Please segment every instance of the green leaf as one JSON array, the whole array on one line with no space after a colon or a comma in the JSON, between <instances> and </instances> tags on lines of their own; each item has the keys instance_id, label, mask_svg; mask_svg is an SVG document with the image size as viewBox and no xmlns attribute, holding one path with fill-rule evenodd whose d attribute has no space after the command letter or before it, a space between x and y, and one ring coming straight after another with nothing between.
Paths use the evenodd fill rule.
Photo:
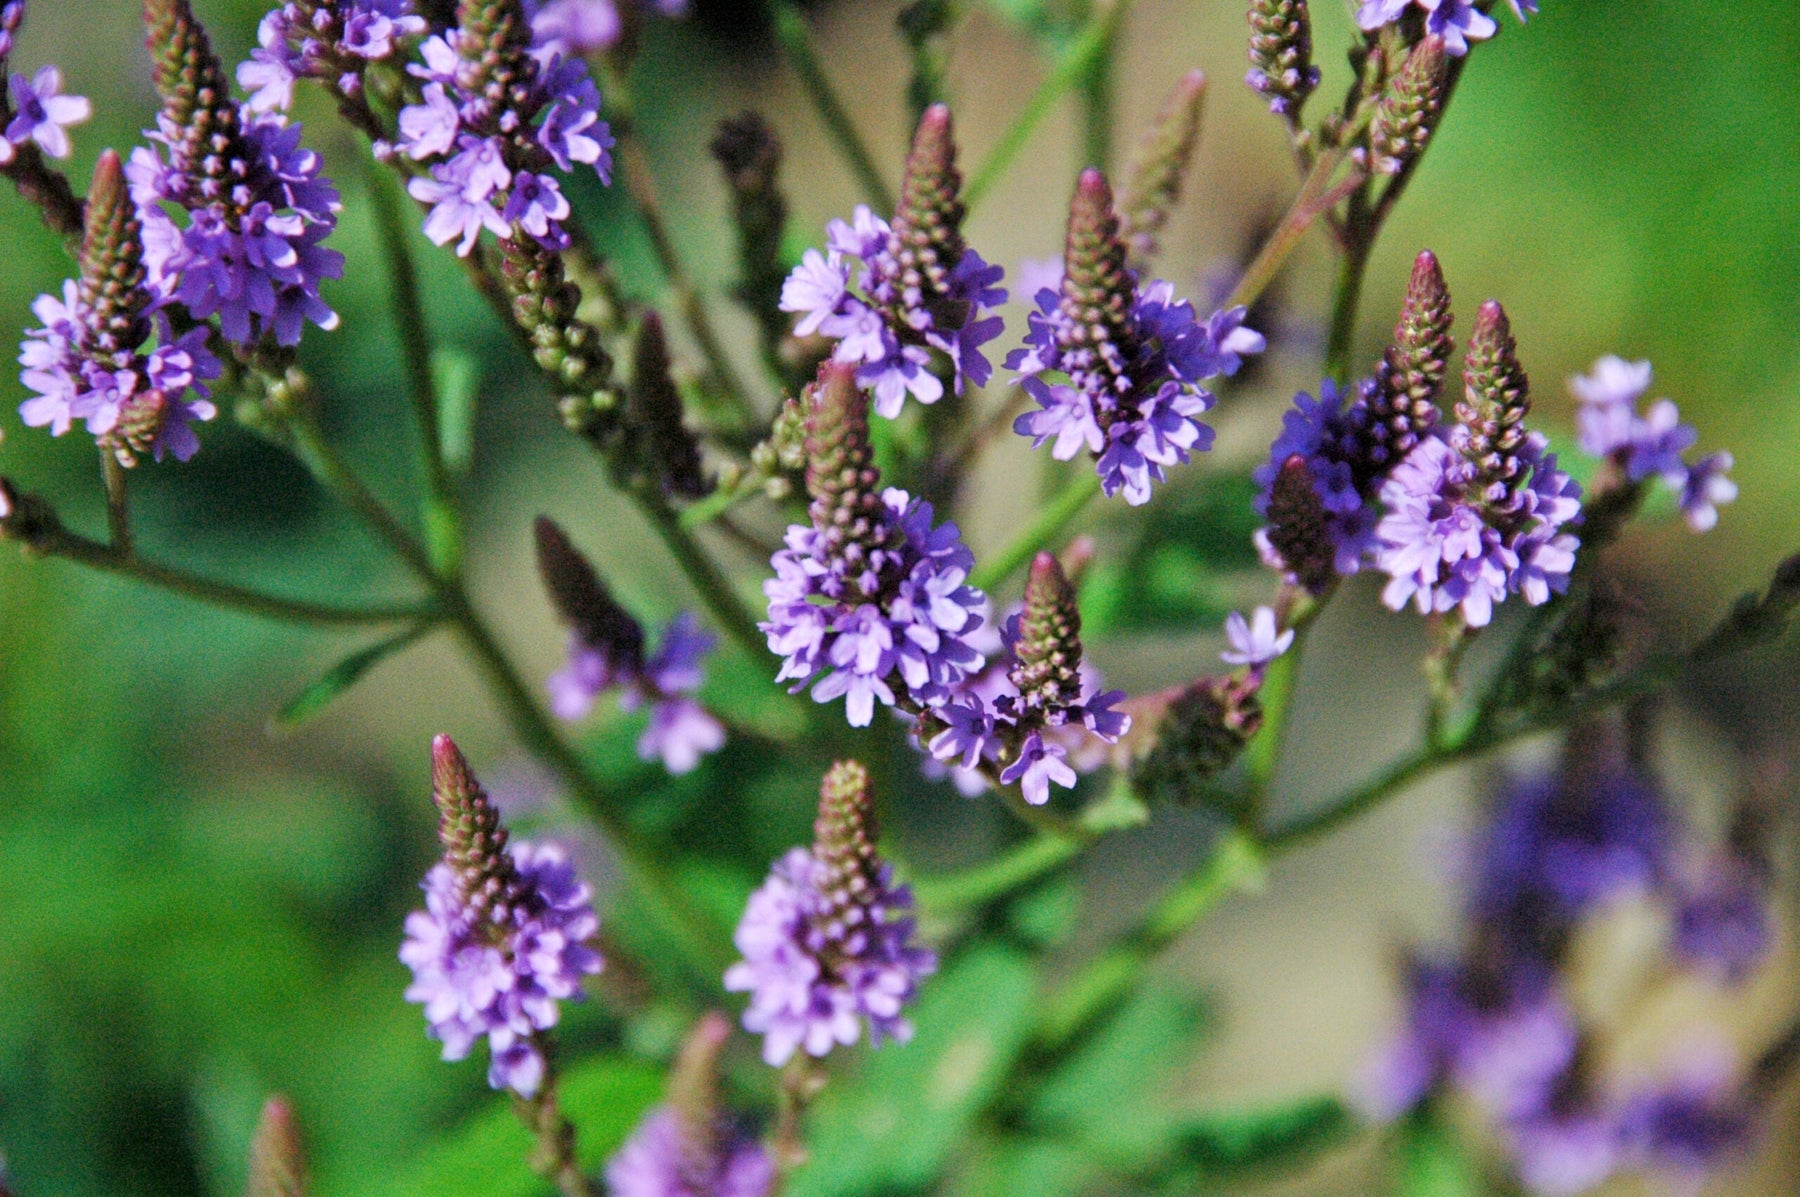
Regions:
<instances>
[{"instance_id":1,"label":"green leaf","mask_svg":"<svg viewBox=\"0 0 1800 1197\"><path fill-rule=\"evenodd\" d=\"M912 1018L918 1033L910 1044L887 1044L869 1054L859 1075L847 1080L835 1079L818 1101L805 1135L813 1157L786 1186L787 1197L864 1197L893 1190L910 1191L929 1186L999 1088L1034 1024L1036 982L1026 955L1014 949L996 946L976 950L954 961L940 976L926 980Z\"/></svg>"},{"instance_id":2,"label":"green leaf","mask_svg":"<svg viewBox=\"0 0 1800 1197\"><path fill-rule=\"evenodd\" d=\"M1164 1100L1164 1086L1171 1072L1191 1055L1194 1044L1210 1029L1206 999L1161 984L1142 988L1095 1037L1049 1075L1027 1111L1032 1125L1056 1137L1072 1139L1128 1168L1175 1150L1177 1136L1186 1129L1183 1120Z\"/></svg>"},{"instance_id":3,"label":"green leaf","mask_svg":"<svg viewBox=\"0 0 1800 1197\"><path fill-rule=\"evenodd\" d=\"M474 418L480 382L480 369L478 359L466 349L443 347L433 351L430 362L433 381L439 404L439 433L442 453L447 467L454 475L466 474L472 459Z\"/></svg>"},{"instance_id":4,"label":"green leaf","mask_svg":"<svg viewBox=\"0 0 1800 1197\"><path fill-rule=\"evenodd\" d=\"M361 1191L375 1197L541 1197L549 1187L527 1166L534 1142L512 1109L512 1098L501 1097L421 1153L409 1167ZM623 1058L603 1057L580 1064L560 1078L559 1099L563 1111L577 1130L577 1148L583 1167L593 1174L621 1144L648 1108L660 1098L664 1086L660 1070L647 1063Z\"/></svg>"},{"instance_id":5,"label":"green leaf","mask_svg":"<svg viewBox=\"0 0 1800 1197\"><path fill-rule=\"evenodd\" d=\"M1398 1129L1394 1142L1395 1191L1399 1197L1479 1197L1484 1192L1479 1170L1463 1145L1451 1129L1427 1107L1411 1115Z\"/></svg>"},{"instance_id":6,"label":"green leaf","mask_svg":"<svg viewBox=\"0 0 1800 1197\"><path fill-rule=\"evenodd\" d=\"M1092 566L1081 590L1084 634L1097 638L1122 631L1185 631L1217 625L1237 602L1235 576L1260 567L1251 538L1262 522L1254 507L1256 489L1247 475L1214 477L1203 486L1171 491L1165 501L1149 507L1138 537L1125 554Z\"/></svg>"},{"instance_id":7,"label":"green leaf","mask_svg":"<svg viewBox=\"0 0 1800 1197\"><path fill-rule=\"evenodd\" d=\"M1070 1197L1093 1192L1103 1172L1090 1155L1077 1146L1065 1142L1039 1139L1008 1140L976 1162L966 1175L959 1176L956 1191L962 1197L1020 1197L1023 1193L1035 1197Z\"/></svg>"},{"instance_id":8,"label":"green leaf","mask_svg":"<svg viewBox=\"0 0 1800 1197\"><path fill-rule=\"evenodd\" d=\"M1340 1141L1354 1123L1352 1117L1336 1097L1316 1097L1260 1108L1221 1111L1187 1119L1176 1129L1175 1175L1180 1176L1215 1176L1295 1166Z\"/></svg>"},{"instance_id":9,"label":"green leaf","mask_svg":"<svg viewBox=\"0 0 1800 1197\"><path fill-rule=\"evenodd\" d=\"M279 725L293 725L313 716L352 686L376 665L392 654L408 646L429 628L429 623L419 623L397 634L360 650L341 660L324 674L308 685L275 715L274 722Z\"/></svg>"}]
</instances>

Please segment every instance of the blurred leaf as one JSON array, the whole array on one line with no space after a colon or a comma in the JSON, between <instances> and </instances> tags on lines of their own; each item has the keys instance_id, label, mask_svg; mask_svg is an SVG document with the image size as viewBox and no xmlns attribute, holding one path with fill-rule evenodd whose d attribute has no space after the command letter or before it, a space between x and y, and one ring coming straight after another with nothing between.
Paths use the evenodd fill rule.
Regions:
<instances>
[{"instance_id":1,"label":"blurred leaf","mask_svg":"<svg viewBox=\"0 0 1800 1197\"><path fill-rule=\"evenodd\" d=\"M1073 1197L1091 1191L1102 1171L1090 1156L1078 1147L1065 1142L1037 1139L1012 1139L1001 1144L989 1155L980 1160L959 1182L956 1192L964 1197Z\"/></svg>"},{"instance_id":2,"label":"blurred leaf","mask_svg":"<svg viewBox=\"0 0 1800 1197\"><path fill-rule=\"evenodd\" d=\"M273 722L283 725L296 724L316 714L357 682L371 669L392 654L406 647L430 629L431 623L420 623L384 640L375 643L343 659L305 688L276 714Z\"/></svg>"},{"instance_id":3,"label":"blurred leaf","mask_svg":"<svg viewBox=\"0 0 1800 1197\"><path fill-rule=\"evenodd\" d=\"M480 366L474 355L461 348L443 347L433 351L430 362L434 387L439 401L439 432L442 452L447 466L453 474L466 474L472 459L475 414L480 384Z\"/></svg>"},{"instance_id":4,"label":"blurred leaf","mask_svg":"<svg viewBox=\"0 0 1800 1197\"><path fill-rule=\"evenodd\" d=\"M1080 913L1080 887L1071 876L1065 873L1053 877L1028 891L1009 906L1008 916L1011 929L1028 943L1041 947L1050 947L1066 942L1075 929Z\"/></svg>"},{"instance_id":5,"label":"blurred leaf","mask_svg":"<svg viewBox=\"0 0 1800 1197\"><path fill-rule=\"evenodd\" d=\"M1080 1142L1124 1165L1157 1157L1175 1148L1176 1136L1188 1129L1163 1099L1163 1087L1172 1070L1189 1058L1193 1045L1210 1027L1205 1000L1154 983L1138 991L1089 1043L1050 1074L1028 1109L1032 1125Z\"/></svg>"},{"instance_id":6,"label":"blurred leaf","mask_svg":"<svg viewBox=\"0 0 1800 1197\"><path fill-rule=\"evenodd\" d=\"M498 1097L482 1112L420 1153L414 1164L396 1176L376 1179L361 1192L386 1197L539 1197L548 1187L527 1166L534 1142L513 1111L511 1097ZM584 1167L594 1173L627 1137L647 1109L660 1098L664 1082L658 1069L644 1062L605 1056L576 1066L561 1078L559 1100L565 1114L577 1129L579 1154Z\"/></svg>"},{"instance_id":7,"label":"blurred leaf","mask_svg":"<svg viewBox=\"0 0 1800 1197\"><path fill-rule=\"evenodd\" d=\"M1218 1112L1188 1119L1177 1129L1175 1174L1209 1176L1294 1166L1338 1142L1354 1122L1337 1097L1317 1097L1261 1108Z\"/></svg>"},{"instance_id":8,"label":"blurred leaf","mask_svg":"<svg viewBox=\"0 0 1800 1197\"><path fill-rule=\"evenodd\" d=\"M1256 490L1247 475L1211 477L1205 485L1171 490L1164 501L1143 509L1149 515L1139 526L1139 535L1126 552L1094 563L1082 587L1083 631L1094 637L1125 631L1177 630L1187 632L1219 624L1235 603L1230 583L1235 575L1261 567L1251 538L1262 523L1254 508Z\"/></svg>"},{"instance_id":9,"label":"blurred leaf","mask_svg":"<svg viewBox=\"0 0 1800 1197\"><path fill-rule=\"evenodd\" d=\"M1400 1197L1480 1197L1483 1191L1478 1169L1453 1131L1427 1109L1421 1109L1410 1116L1398 1129L1394 1143L1395 1191Z\"/></svg>"},{"instance_id":10,"label":"blurred leaf","mask_svg":"<svg viewBox=\"0 0 1800 1197\"><path fill-rule=\"evenodd\" d=\"M942 1170L950 1153L995 1094L1033 1025L1036 986L1029 960L1018 950L997 946L976 950L954 961L940 976L926 981L912 1017L918 1032L910 1044L885 1046L870 1053L860 1074L842 1085L835 1080L818 1102L807 1136L813 1159L793 1175L786 1197L863 1197L891 1190L911 1191L927 1186Z\"/></svg>"}]
</instances>

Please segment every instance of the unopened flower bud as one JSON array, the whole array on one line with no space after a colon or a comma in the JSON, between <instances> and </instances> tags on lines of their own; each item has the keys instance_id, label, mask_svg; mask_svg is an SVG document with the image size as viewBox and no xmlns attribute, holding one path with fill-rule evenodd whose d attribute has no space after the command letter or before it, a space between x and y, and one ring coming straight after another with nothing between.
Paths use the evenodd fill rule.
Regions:
<instances>
[{"instance_id":1,"label":"unopened flower bud","mask_svg":"<svg viewBox=\"0 0 1800 1197\"><path fill-rule=\"evenodd\" d=\"M1251 0L1248 15L1251 31L1248 54L1251 68L1244 81L1254 90L1268 98L1270 110L1297 127L1302 106L1320 81L1320 72L1312 63L1310 16L1307 0Z\"/></svg>"},{"instance_id":2,"label":"unopened flower bud","mask_svg":"<svg viewBox=\"0 0 1800 1197\"><path fill-rule=\"evenodd\" d=\"M904 168L900 195L890 227L888 250L897 265L898 302L902 311L922 309L929 313L935 326L948 330L960 329L969 319L973 304L953 296L950 275L962 260L966 246L960 231L965 209L960 199L961 177L956 166L956 151L950 109L942 103L929 106L920 118Z\"/></svg>"},{"instance_id":3,"label":"unopened flower bud","mask_svg":"<svg viewBox=\"0 0 1800 1197\"><path fill-rule=\"evenodd\" d=\"M1130 248L1131 264L1141 271L1158 250L1157 236L1180 198L1181 186L1197 145L1205 98L1206 78L1202 71L1192 70L1183 77L1169 97L1157 119L1140 144L1120 199L1122 232Z\"/></svg>"},{"instance_id":4,"label":"unopened flower bud","mask_svg":"<svg viewBox=\"0 0 1800 1197\"><path fill-rule=\"evenodd\" d=\"M1507 491L1518 484L1526 467L1516 455L1527 437L1523 422L1529 408L1529 380L1520 363L1507 316L1499 303L1490 299L1478 310L1464 366L1465 397L1456 407L1457 418L1470 431L1461 453L1480 470L1483 483Z\"/></svg>"},{"instance_id":5,"label":"unopened flower bud","mask_svg":"<svg viewBox=\"0 0 1800 1197\"><path fill-rule=\"evenodd\" d=\"M1227 677L1200 679L1171 701L1154 738L1153 747L1137 762L1132 774L1134 786L1146 797L1190 805L1207 792L1207 782L1232 763L1261 725L1262 711L1256 695L1257 683Z\"/></svg>"},{"instance_id":6,"label":"unopened flower bud","mask_svg":"<svg viewBox=\"0 0 1800 1197\"><path fill-rule=\"evenodd\" d=\"M305 1197L309 1190L306 1159L298 1127L292 1110L285 1098L273 1097L265 1103L251 1143L247 1173L246 1197Z\"/></svg>"},{"instance_id":7,"label":"unopened flower bud","mask_svg":"<svg viewBox=\"0 0 1800 1197\"><path fill-rule=\"evenodd\" d=\"M1369 130L1370 168L1381 173L1399 174L1423 153L1441 115L1449 76L1449 59L1444 38L1432 33L1415 46L1389 84L1377 106Z\"/></svg>"},{"instance_id":8,"label":"unopened flower bud","mask_svg":"<svg viewBox=\"0 0 1800 1197\"><path fill-rule=\"evenodd\" d=\"M1372 469L1386 469L1405 456L1438 421L1437 398L1445 379L1454 345L1449 333L1453 323L1449 291L1436 256L1428 250L1420 253L1415 261L1402 311L1370 397L1371 410L1368 431L1372 442L1365 454Z\"/></svg>"},{"instance_id":9,"label":"unopened flower bud","mask_svg":"<svg viewBox=\"0 0 1800 1197\"><path fill-rule=\"evenodd\" d=\"M1077 596L1055 555L1042 551L1033 561L1026 586L1009 679L1020 693L1022 705L1053 710L1075 706L1080 700L1082 688L1080 673L1082 650Z\"/></svg>"},{"instance_id":10,"label":"unopened flower bud","mask_svg":"<svg viewBox=\"0 0 1800 1197\"><path fill-rule=\"evenodd\" d=\"M438 735L432 742L433 799L440 813L438 833L445 850L445 859L454 874L461 901L472 910L492 911L509 903L516 879L513 864L507 850L508 833L501 825L498 810L477 780L462 753L448 735Z\"/></svg>"},{"instance_id":11,"label":"unopened flower bud","mask_svg":"<svg viewBox=\"0 0 1800 1197\"><path fill-rule=\"evenodd\" d=\"M538 569L547 593L558 614L581 644L602 654L613 670L634 674L642 669L645 654L644 633L639 622L617 602L591 563L553 520L540 515L534 524Z\"/></svg>"},{"instance_id":12,"label":"unopened flower bud","mask_svg":"<svg viewBox=\"0 0 1800 1197\"><path fill-rule=\"evenodd\" d=\"M660 485L670 493L687 498L699 498L711 489L703 470L698 439L684 426L682 397L671 374L671 361L660 317L653 311L644 314L633 353L633 371L626 402L626 416L642 446L637 464L654 464Z\"/></svg>"}]
</instances>

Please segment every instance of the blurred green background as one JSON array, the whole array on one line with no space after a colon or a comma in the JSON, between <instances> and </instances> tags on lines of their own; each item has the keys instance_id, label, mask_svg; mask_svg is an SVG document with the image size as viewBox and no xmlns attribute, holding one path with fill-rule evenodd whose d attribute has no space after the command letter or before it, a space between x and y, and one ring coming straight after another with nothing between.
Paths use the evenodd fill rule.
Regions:
<instances>
[{"instance_id":1,"label":"blurred green background","mask_svg":"<svg viewBox=\"0 0 1800 1197\"><path fill-rule=\"evenodd\" d=\"M322 1193L478 1191L479 1175L428 1144L490 1104L479 1063L439 1064L395 957L400 924L434 851L425 778L428 735L450 730L482 770L529 790L528 773L473 677L437 639L388 664L311 723L274 733L270 717L322 668L363 641L223 613L0 547L0 1149L24 1194L234 1193L257 1105L269 1090L289 1092L311 1134ZM1507 304L1546 426L1568 433L1572 408L1561 382L1604 352L1648 358L1707 448L1733 450L1743 497L1703 539L1670 522L1637 530L1617 552L1648 629L1678 640L1800 543L1800 32L1789 0L1643 0L1629 4L1548 0L1542 17L1478 51L1439 140L1371 267L1358 363L1373 363L1418 248L1438 251L1465 316L1491 294ZM1387 1024L1392 946L1453 927L1453 879L1427 862L1432 835L1463 825L1475 784L1460 774L1424 786L1335 842L1281 864L1264 895L1234 904L1181 947L1162 977L1173 993L1209 992L1206 1041L1157 1082L1195 1110L1337 1091ZM448 258L418 241L439 340L478 361L483 382L470 501L475 586L533 679L551 669L562 644L527 567L529 516L551 511L601 560L626 603L649 618L685 603L678 576L574 444ZM655 25L636 71L641 113L679 241L741 346L749 332L718 297L734 271L724 195L704 150L717 118L754 103L787 139L785 180L803 240L855 202L853 187L753 16L705 7L700 21ZM287 459L222 418L203 430L204 452L188 466L146 464L131 478L146 552L293 594L343 599L404 594L404 583ZM1126 23L1117 72L1119 143L1126 148L1182 71L1199 65L1213 78L1203 149L1158 271L1195 294L1229 265L1295 185L1276 126L1244 87L1242 0L1141 0ZM629 757L636 724L610 712L583 729L586 747L644 825L691 861L696 885L728 907L805 827L817 763L740 745L678 784L663 783ZM326 295L344 319L336 334L311 334L302 354L321 382L329 425L396 503L409 493L409 428L386 290L367 222L361 145L309 96L298 112L347 200L336 244L353 266ZM1283 802L1314 801L1361 775L1410 736L1417 630L1356 587L1327 620L1307 669ZM1701 797L1730 796L1746 761L1786 760L1800 722L1794 645L1697 676L1668 717L1672 762ZM55 61L97 114L75 137L80 179L102 147L134 145L156 106L130 0L34 2L11 69ZM1149 689L1207 668L1220 610L1259 594L1264 580L1196 580L1176 562L1156 617L1108 616L1094 654L1118 685ZM1270 363L1222 412L1220 452L1188 472L1242 467L1263 451L1292 389L1316 383L1329 254L1316 242L1290 271ZM1073 107L1050 121L970 223L970 238L991 261L1054 254L1076 158ZM828 59L891 176L907 135L894 5L850 3L812 14ZM1044 72L1046 58L998 9L972 11L950 55L951 94L967 159L979 159ZM1079 927L1048 938L1076 952L1195 855L1205 833L1194 815L1168 812L1151 831L1110 842L1083 868ZM12 375L0 387L0 471L52 499L75 528L102 526L92 442L20 427ZM897 794L899 840L915 860L970 861L1011 831L987 809L920 782ZM59 243L9 194L0 205L0 343L15 344L33 298L70 273ZM564 1035L570 1052L667 1053L674 1015L652 1010L628 1028L609 1011L642 1007L631 978L612 975ZM584 1080L598 1142L621 1132L657 1089L654 1071L622 1064ZM615 196L578 197L634 292L656 292L642 237ZM1791 1193L1799 1122L1789 1095L1759 1163L1722 1180L1718 1192ZM1370 1192L1370 1149L1354 1136L1296 1180L1233 1179L1308 1194ZM1009 956L960 973L965 1017L1003 1019L1030 996ZM978 555L1019 524L1018 488L987 485L962 519ZM1748 1037L1765 1032L1793 1009L1791 967L1725 1011ZM229 59L252 45L258 3L195 0ZM969 1191L1062 1191L979 1158L957 1164ZM1318 38L1330 96L1340 84L1348 18L1322 2ZM713 684L727 702L749 702L765 662L735 662ZM1158 532L1180 539L1199 500L1173 487ZM504 1123L481 1124L514 1187L524 1193ZM1023 448L1008 444L985 465L988 482L1024 468ZM1107 543L1156 567L1124 520ZM1088 1167L1049 1155L1033 1165L1065 1179Z\"/></svg>"}]
</instances>

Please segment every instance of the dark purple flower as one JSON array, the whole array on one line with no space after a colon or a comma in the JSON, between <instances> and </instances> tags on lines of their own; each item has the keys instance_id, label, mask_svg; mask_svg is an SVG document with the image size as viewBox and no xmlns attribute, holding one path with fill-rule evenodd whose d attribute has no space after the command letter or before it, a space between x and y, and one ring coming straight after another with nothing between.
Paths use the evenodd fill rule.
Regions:
<instances>
[{"instance_id":1,"label":"dark purple flower","mask_svg":"<svg viewBox=\"0 0 1800 1197\"><path fill-rule=\"evenodd\" d=\"M31 140L47 155L53 158L68 158L72 147L66 128L85 122L92 115L92 105L86 97L60 95L63 83L60 69L53 65L45 65L31 79L17 73L10 78L10 91L14 115L5 129L5 142L0 144L0 162L10 161L15 148Z\"/></svg>"},{"instance_id":2,"label":"dark purple flower","mask_svg":"<svg viewBox=\"0 0 1800 1197\"><path fill-rule=\"evenodd\" d=\"M331 330L338 318L320 296L321 281L342 276L343 256L321 244L333 230L340 205L336 189L321 174L321 159L300 144L301 129L279 117L257 116L245 111L237 154L230 163L206 164L206 173L193 173L145 147L134 151L127 173L143 216L146 259L153 280L201 321L216 315L225 338L246 345L268 334L280 345L297 345L306 322ZM174 147L182 133L165 126L162 117L152 140ZM187 211L190 222L182 229L163 209L166 200Z\"/></svg>"},{"instance_id":3,"label":"dark purple flower","mask_svg":"<svg viewBox=\"0 0 1800 1197\"><path fill-rule=\"evenodd\" d=\"M1728 1060L1704 1059L1691 1062L1673 1079L1627 1100L1621 1113L1621 1136L1627 1156L1636 1167L1673 1170L1696 1177L1715 1169L1749 1145L1755 1137L1756 1119Z\"/></svg>"},{"instance_id":4,"label":"dark purple flower","mask_svg":"<svg viewBox=\"0 0 1800 1197\"><path fill-rule=\"evenodd\" d=\"M662 1105L652 1108L606 1166L605 1177L609 1197L765 1197L774 1190L777 1175L772 1159L757 1141L734 1127L726 1127L722 1140L698 1151L688 1140L679 1114L670 1105Z\"/></svg>"},{"instance_id":5,"label":"dark purple flower","mask_svg":"<svg viewBox=\"0 0 1800 1197\"><path fill-rule=\"evenodd\" d=\"M490 1044L489 1085L532 1097L543 1080L545 1062L535 1036L558 1022L560 1001L581 998L583 977L602 971L602 956L589 945L599 929L588 886L578 878L560 846L519 843L512 847L513 882L501 900L478 908L465 899L463 884L448 860L433 867L424 882L428 908L408 915L400 959L413 970L414 980L405 993L408 1000L422 1003L430 1034L442 1042L445 1060L462 1059L483 1035Z\"/></svg>"}]
</instances>

